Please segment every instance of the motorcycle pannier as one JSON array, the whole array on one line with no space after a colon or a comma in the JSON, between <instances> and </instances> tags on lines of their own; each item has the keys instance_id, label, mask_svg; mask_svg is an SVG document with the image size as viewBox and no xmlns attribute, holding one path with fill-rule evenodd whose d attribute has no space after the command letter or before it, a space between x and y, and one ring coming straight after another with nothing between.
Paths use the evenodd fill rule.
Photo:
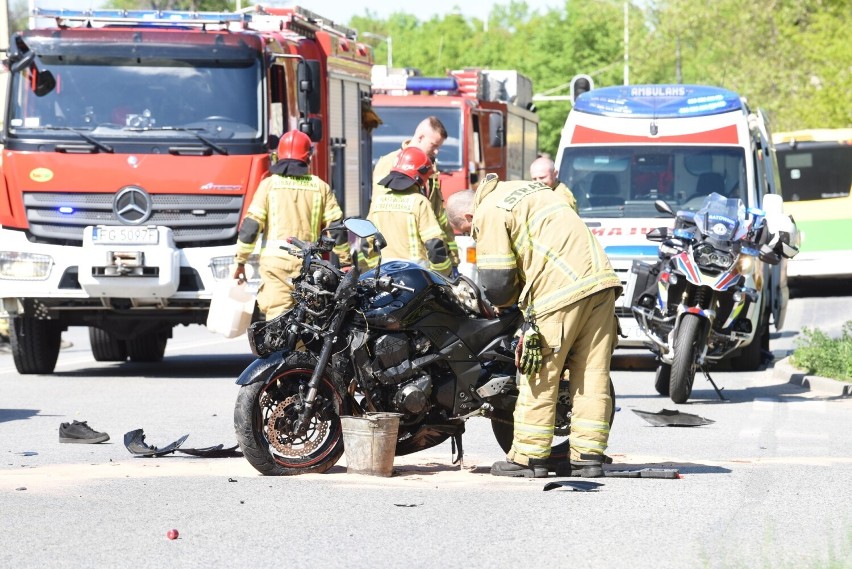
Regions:
<instances>
[{"instance_id":1,"label":"motorcycle pannier","mask_svg":"<svg viewBox=\"0 0 852 569\"><path fill-rule=\"evenodd\" d=\"M646 294L652 294L655 298L657 293L655 287L660 274L661 262L651 263L639 260L634 260L630 271L636 275L631 303L631 306L636 305L640 297Z\"/></svg>"}]
</instances>

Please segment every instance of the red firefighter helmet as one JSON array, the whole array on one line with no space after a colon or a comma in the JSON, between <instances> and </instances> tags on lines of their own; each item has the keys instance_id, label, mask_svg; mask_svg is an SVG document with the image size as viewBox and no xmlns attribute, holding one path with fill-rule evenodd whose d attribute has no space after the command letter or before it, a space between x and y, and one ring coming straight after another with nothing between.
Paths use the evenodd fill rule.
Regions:
<instances>
[{"instance_id":1,"label":"red firefighter helmet","mask_svg":"<svg viewBox=\"0 0 852 569\"><path fill-rule=\"evenodd\" d=\"M285 132L278 143L277 156L278 160L295 160L307 163L311 155L312 149L312 144L310 138L304 133L297 130Z\"/></svg>"},{"instance_id":2,"label":"red firefighter helmet","mask_svg":"<svg viewBox=\"0 0 852 569\"><path fill-rule=\"evenodd\" d=\"M379 183L394 190L407 190L413 183L417 183L421 189L426 187L426 183L435 170L432 161L426 153L417 147L409 146L401 151L389 175Z\"/></svg>"}]
</instances>

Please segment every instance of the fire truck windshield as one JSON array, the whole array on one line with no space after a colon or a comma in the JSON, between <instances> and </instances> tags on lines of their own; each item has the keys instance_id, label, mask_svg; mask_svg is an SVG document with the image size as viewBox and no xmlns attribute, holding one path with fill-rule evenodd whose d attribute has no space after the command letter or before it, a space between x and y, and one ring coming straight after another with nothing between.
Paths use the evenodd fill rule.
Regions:
<instances>
[{"instance_id":1,"label":"fire truck windshield","mask_svg":"<svg viewBox=\"0 0 852 569\"><path fill-rule=\"evenodd\" d=\"M373 108L378 114L383 122L373 134L372 160L374 165L380 157L399 149L402 143L411 138L418 124L428 116L435 116L441 121L447 130L448 136L438 152L437 163L439 171L456 171L462 169L461 140L461 110L457 108L439 107L399 107L377 106Z\"/></svg>"},{"instance_id":2,"label":"fire truck windshield","mask_svg":"<svg viewBox=\"0 0 852 569\"><path fill-rule=\"evenodd\" d=\"M730 198L739 198L748 203L746 195L747 185L744 149L732 147L641 146L584 146L566 147L558 170L560 179L576 197L581 217L647 218L660 216L654 206L654 200L661 199L677 210L698 210L707 195L714 192Z\"/></svg>"},{"instance_id":3,"label":"fire truck windshield","mask_svg":"<svg viewBox=\"0 0 852 569\"><path fill-rule=\"evenodd\" d=\"M258 58L223 59L151 57L127 57L120 54L110 55L67 54L60 56L40 55L40 63L55 76L56 87L40 98L33 91L35 67L26 68L13 76L10 92L8 129L10 138L19 135L31 139L43 136L47 138L74 136L68 129L86 130L99 138L192 138L190 131L196 131L207 138L222 142L255 140L261 137L261 70Z\"/></svg>"}]
</instances>

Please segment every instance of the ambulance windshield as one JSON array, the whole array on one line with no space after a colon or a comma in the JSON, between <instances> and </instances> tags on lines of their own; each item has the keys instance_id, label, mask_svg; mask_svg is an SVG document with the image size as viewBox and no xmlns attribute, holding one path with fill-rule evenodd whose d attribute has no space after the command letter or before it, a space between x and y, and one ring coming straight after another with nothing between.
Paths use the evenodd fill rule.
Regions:
<instances>
[{"instance_id":1,"label":"ambulance windshield","mask_svg":"<svg viewBox=\"0 0 852 569\"><path fill-rule=\"evenodd\" d=\"M747 203L746 195L747 183L744 150L736 147L686 147L641 145L637 146L570 146L565 148L561 162L558 166L559 177L576 197L581 217L647 218L660 216L653 205L656 199L666 200L674 209L698 210L708 194L715 192L725 197L739 198Z\"/></svg>"}]
</instances>

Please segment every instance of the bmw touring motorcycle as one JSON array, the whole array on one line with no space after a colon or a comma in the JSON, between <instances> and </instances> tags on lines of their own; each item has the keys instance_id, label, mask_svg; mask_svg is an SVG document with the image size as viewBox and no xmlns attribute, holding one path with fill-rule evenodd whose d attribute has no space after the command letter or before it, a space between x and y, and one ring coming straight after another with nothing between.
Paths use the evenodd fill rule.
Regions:
<instances>
[{"instance_id":1,"label":"bmw touring motorcycle","mask_svg":"<svg viewBox=\"0 0 852 569\"><path fill-rule=\"evenodd\" d=\"M241 387L235 406L234 419L237 439L246 459L260 472L269 476L328 471L344 453L340 416L362 415L369 411L402 413L395 455L404 455L436 446L452 437L459 461L463 453L461 439L466 419L479 415L490 418L497 443L507 453L513 438L512 413L517 398L513 337L523 320L520 311L503 311L497 317L475 284L461 277L455 283L412 262L392 261L360 275L356 263L346 274L321 257L334 246L334 240L324 236L314 244L291 239L295 254L303 259L301 274L294 279L296 307L274 320L254 324L248 333L253 352L260 357L243 372L237 382ZM561 439L551 455L554 460L567 457L570 413L567 380L560 388L555 435ZM385 242L370 221L352 218L344 225L359 238L372 237L378 250Z\"/></svg>"},{"instance_id":2,"label":"bmw touring motorcycle","mask_svg":"<svg viewBox=\"0 0 852 569\"><path fill-rule=\"evenodd\" d=\"M643 290L639 284L631 308L641 328L651 341L650 347L659 360L655 384L658 393L670 396L674 403L685 403L691 395L696 369L702 370L721 396L720 392L707 373L706 367L739 350L739 368L757 369L762 359L761 349L769 346L763 319L768 318L764 292L763 263L778 264L781 258L765 242L764 211L757 209L746 209L742 201L711 193L697 212L680 211L675 214L665 201L656 201L657 210L676 217L673 230L665 227L647 233L647 239L660 242L660 260L656 265L635 261L633 269L649 286Z\"/></svg>"}]
</instances>

